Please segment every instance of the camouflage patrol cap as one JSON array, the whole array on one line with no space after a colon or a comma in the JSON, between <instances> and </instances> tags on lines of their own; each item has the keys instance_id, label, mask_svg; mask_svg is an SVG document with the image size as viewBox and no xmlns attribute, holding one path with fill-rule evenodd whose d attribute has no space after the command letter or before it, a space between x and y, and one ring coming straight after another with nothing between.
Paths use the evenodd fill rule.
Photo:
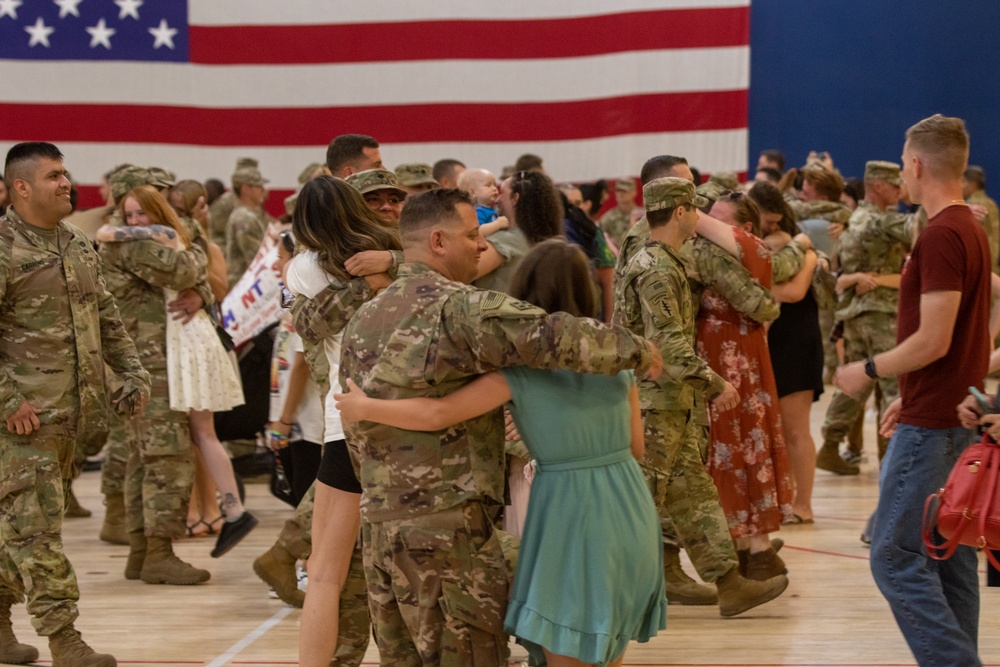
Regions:
<instances>
[{"instance_id":1,"label":"camouflage patrol cap","mask_svg":"<svg viewBox=\"0 0 1000 667\"><path fill-rule=\"evenodd\" d=\"M112 198L117 203L131 190L142 185L149 185L153 183L153 179L148 169L134 165L128 164L122 167L113 173L108 179Z\"/></svg>"},{"instance_id":2,"label":"camouflage patrol cap","mask_svg":"<svg viewBox=\"0 0 1000 667\"><path fill-rule=\"evenodd\" d=\"M616 180L615 187L616 190L634 190L636 187L636 183L633 179L629 178L620 178Z\"/></svg>"},{"instance_id":3,"label":"camouflage patrol cap","mask_svg":"<svg viewBox=\"0 0 1000 667\"><path fill-rule=\"evenodd\" d=\"M148 170L151 176L152 180L151 184L158 188L168 188L176 185L176 175L172 172L159 167L149 167Z\"/></svg>"},{"instance_id":4,"label":"camouflage patrol cap","mask_svg":"<svg viewBox=\"0 0 1000 667\"><path fill-rule=\"evenodd\" d=\"M232 183L234 188L238 186L247 185L263 185L270 181L263 178L259 170L255 167L241 167L234 172L231 178Z\"/></svg>"},{"instance_id":5,"label":"camouflage patrol cap","mask_svg":"<svg viewBox=\"0 0 1000 667\"><path fill-rule=\"evenodd\" d=\"M408 193L400 187L395 173L384 169L371 169L352 174L345 179L347 183L354 187L363 195L373 191L385 189L394 190L404 198Z\"/></svg>"},{"instance_id":6,"label":"camouflage patrol cap","mask_svg":"<svg viewBox=\"0 0 1000 667\"><path fill-rule=\"evenodd\" d=\"M395 170L396 175L400 184L406 186L416 186L426 184L430 184L439 185L438 181L432 177L433 170L430 165L422 163L406 163L397 166Z\"/></svg>"},{"instance_id":7,"label":"camouflage patrol cap","mask_svg":"<svg viewBox=\"0 0 1000 667\"><path fill-rule=\"evenodd\" d=\"M235 170L238 170L242 168L249 167L258 168L259 164L257 159L250 157L241 157L236 160Z\"/></svg>"},{"instance_id":8,"label":"camouflage patrol cap","mask_svg":"<svg viewBox=\"0 0 1000 667\"><path fill-rule=\"evenodd\" d=\"M715 202L717 200L726 192L730 190L718 182L710 181L697 186L695 191L699 195L705 198L711 202Z\"/></svg>"},{"instance_id":9,"label":"camouflage patrol cap","mask_svg":"<svg viewBox=\"0 0 1000 667\"><path fill-rule=\"evenodd\" d=\"M874 160L866 162L864 175L864 179L868 181L883 180L893 185L898 186L902 185L901 169L900 165L892 162Z\"/></svg>"},{"instance_id":10,"label":"camouflage patrol cap","mask_svg":"<svg viewBox=\"0 0 1000 667\"><path fill-rule=\"evenodd\" d=\"M674 208L681 205L689 205L699 208L706 206L710 200L696 194L695 187L692 181L686 179L673 177L664 177L653 180L643 186L643 196L646 211L650 212L658 210Z\"/></svg>"},{"instance_id":11,"label":"camouflage patrol cap","mask_svg":"<svg viewBox=\"0 0 1000 667\"><path fill-rule=\"evenodd\" d=\"M715 172L710 175L709 182L717 184L728 190L736 190L739 186L738 176L734 172L721 171L719 172Z\"/></svg>"}]
</instances>

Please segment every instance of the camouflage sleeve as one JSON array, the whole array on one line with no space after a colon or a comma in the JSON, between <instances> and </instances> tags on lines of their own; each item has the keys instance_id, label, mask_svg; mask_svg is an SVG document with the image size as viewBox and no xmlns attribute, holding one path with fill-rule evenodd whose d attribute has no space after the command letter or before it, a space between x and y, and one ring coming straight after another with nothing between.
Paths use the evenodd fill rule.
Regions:
<instances>
[{"instance_id":1,"label":"camouflage sleeve","mask_svg":"<svg viewBox=\"0 0 1000 667\"><path fill-rule=\"evenodd\" d=\"M346 284L334 283L320 291L312 300L301 295L297 296L291 308L295 330L302 337L303 341L315 345L341 332L347 323L361 305L371 299L374 294L363 278L353 278Z\"/></svg>"},{"instance_id":2,"label":"camouflage sleeve","mask_svg":"<svg viewBox=\"0 0 1000 667\"><path fill-rule=\"evenodd\" d=\"M738 259L710 241L703 239L694 243L694 257L702 283L722 297L737 310L752 319L761 323L776 320L780 313L780 307L769 290L760 284Z\"/></svg>"},{"instance_id":3,"label":"camouflage sleeve","mask_svg":"<svg viewBox=\"0 0 1000 667\"><path fill-rule=\"evenodd\" d=\"M391 272L394 273L398 268L401 264L405 262L405 258L403 252L399 250L389 250L392 257L392 265Z\"/></svg>"},{"instance_id":4,"label":"camouflage sleeve","mask_svg":"<svg viewBox=\"0 0 1000 667\"><path fill-rule=\"evenodd\" d=\"M653 273L648 273L638 277L636 289L644 317L646 337L659 349L664 361L663 377L678 384L687 383L697 392L711 397L723 391L725 381L695 354L690 334L684 330L681 313L683 308L677 296L685 286L669 285L664 277Z\"/></svg>"},{"instance_id":5,"label":"camouflage sleeve","mask_svg":"<svg viewBox=\"0 0 1000 667\"><path fill-rule=\"evenodd\" d=\"M882 216L880 226L882 230L892 242L903 244L907 249L911 248L913 242L915 229L921 215L927 216L922 208L916 213L907 214L893 211L887 212Z\"/></svg>"},{"instance_id":6,"label":"camouflage sleeve","mask_svg":"<svg viewBox=\"0 0 1000 667\"><path fill-rule=\"evenodd\" d=\"M115 258L118 265L131 274L152 285L179 291L185 289L194 288L200 283L207 285L207 258L203 250L196 244L181 252L161 245L152 241L137 241L132 243L122 244L106 244L104 249L105 257Z\"/></svg>"},{"instance_id":7,"label":"camouflage sleeve","mask_svg":"<svg viewBox=\"0 0 1000 667\"><path fill-rule=\"evenodd\" d=\"M325 350L322 345L313 344L303 340L303 345L304 355L313 380L316 384L319 390L321 400L325 406L326 395L330 387L329 375L330 371L329 361L326 356Z\"/></svg>"},{"instance_id":8,"label":"camouflage sleeve","mask_svg":"<svg viewBox=\"0 0 1000 667\"><path fill-rule=\"evenodd\" d=\"M620 326L602 324L590 319L573 317L565 313L548 314L532 305L495 291L473 291L460 293L450 298L445 315L445 329L452 329L453 336L471 349L476 371L480 372L518 365L544 369L565 369L579 372L612 375L628 368L643 372L650 366L653 360L646 341Z\"/></svg>"},{"instance_id":9,"label":"camouflage sleeve","mask_svg":"<svg viewBox=\"0 0 1000 667\"><path fill-rule=\"evenodd\" d=\"M151 383L149 374L142 366L134 343L122 322L118 308L114 298L108 290L100 265L101 261L98 256L99 268L96 290L100 324L102 356L108 367L124 380L125 393L137 387L143 395L149 396Z\"/></svg>"},{"instance_id":10,"label":"camouflage sleeve","mask_svg":"<svg viewBox=\"0 0 1000 667\"><path fill-rule=\"evenodd\" d=\"M226 243L225 252L227 260L227 270L229 284L231 288L242 276L254 259L263 239L259 231L260 225L252 212L242 207L233 211L229 219L226 229Z\"/></svg>"},{"instance_id":11,"label":"camouflage sleeve","mask_svg":"<svg viewBox=\"0 0 1000 667\"><path fill-rule=\"evenodd\" d=\"M14 413L25 400L24 396L20 393L15 382L9 373L7 368L0 366L0 417L5 419ZM10 272L10 264L12 249L9 245L5 244L0 250L0 305L5 300L7 283Z\"/></svg>"},{"instance_id":12,"label":"camouflage sleeve","mask_svg":"<svg viewBox=\"0 0 1000 667\"><path fill-rule=\"evenodd\" d=\"M804 249L797 241L793 240L783 248L772 255L772 280L773 284L780 284L792 279L802 269L805 255Z\"/></svg>"}]
</instances>

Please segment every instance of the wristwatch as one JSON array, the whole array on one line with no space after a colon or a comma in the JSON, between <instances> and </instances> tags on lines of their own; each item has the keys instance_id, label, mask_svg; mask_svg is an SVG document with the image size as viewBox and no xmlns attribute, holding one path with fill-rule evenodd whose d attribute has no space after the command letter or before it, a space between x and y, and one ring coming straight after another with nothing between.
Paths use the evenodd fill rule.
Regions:
<instances>
[{"instance_id":1,"label":"wristwatch","mask_svg":"<svg viewBox=\"0 0 1000 667\"><path fill-rule=\"evenodd\" d=\"M864 366L864 370L867 376L872 379L880 379L876 371L875 363L873 357L868 357L865 362Z\"/></svg>"}]
</instances>

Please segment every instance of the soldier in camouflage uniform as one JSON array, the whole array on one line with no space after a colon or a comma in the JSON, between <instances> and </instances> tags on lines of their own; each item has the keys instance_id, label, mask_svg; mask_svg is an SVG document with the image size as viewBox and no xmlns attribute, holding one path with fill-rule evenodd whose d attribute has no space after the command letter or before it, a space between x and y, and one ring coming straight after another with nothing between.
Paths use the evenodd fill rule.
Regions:
<instances>
[{"instance_id":1,"label":"soldier in camouflage uniform","mask_svg":"<svg viewBox=\"0 0 1000 667\"><path fill-rule=\"evenodd\" d=\"M841 272L837 284L840 295L835 317L844 323L844 363L859 362L896 346L896 321L899 275L913 238L911 217L895 211L900 198L902 182L899 164L869 160L865 170L865 198L851 216L847 228L840 237L838 261ZM837 389L828 408L822 429L823 443L817 455L817 467L841 474L858 474L859 467L840 458L839 447L864 408L871 391L870 387L864 394L855 398ZM899 396L896 377L885 377L876 381L882 395L882 406L887 406ZM884 456L887 440L879 434L878 445L879 461ZM880 408L878 424L882 416Z\"/></svg>"},{"instance_id":2,"label":"soldier in camouflage uniform","mask_svg":"<svg viewBox=\"0 0 1000 667\"><path fill-rule=\"evenodd\" d=\"M264 186L267 182L256 168L245 167L237 170L232 177L233 186L237 197L237 204L230 216L226 227L225 252L227 264L228 280L230 289L246 272L257 253L263 240L270 219L261 208L267 196Z\"/></svg>"},{"instance_id":3,"label":"soldier in camouflage uniform","mask_svg":"<svg viewBox=\"0 0 1000 667\"><path fill-rule=\"evenodd\" d=\"M415 433L364 422L348 426L348 443L360 466L363 549L374 631L383 663L397 665L505 665L508 639L502 629L510 577L493 523L502 504L505 473L502 413L497 410L439 433ZM466 194L453 190L437 190L412 196L404 209L400 227L406 259L395 282L360 309L344 331L341 381L351 378L371 396L385 398L446 395L481 374L517 363L542 368L563 367L586 372L614 373L627 368L647 369L657 362L647 342L626 332L562 314L550 314L498 292L477 290L464 284L476 276L478 256L485 249L474 208Z\"/></svg>"},{"instance_id":4,"label":"soldier in camouflage uniform","mask_svg":"<svg viewBox=\"0 0 1000 667\"><path fill-rule=\"evenodd\" d=\"M632 213L635 209L636 183L632 178L621 178L616 181L615 192L617 205L605 213L599 220L600 226L617 248L621 247L622 242L632 223Z\"/></svg>"},{"instance_id":5,"label":"soldier in camouflage uniform","mask_svg":"<svg viewBox=\"0 0 1000 667\"><path fill-rule=\"evenodd\" d=\"M224 250L226 246L226 227L231 214L238 204L238 199L235 191L236 189L234 185L231 190L225 192L212 202L209 208L209 236L211 240ZM237 158L235 169L238 171L243 168L258 168L259 164L256 159L248 157Z\"/></svg>"},{"instance_id":6,"label":"soldier in camouflage uniform","mask_svg":"<svg viewBox=\"0 0 1000 667\"><path fill-rule=\"evenodd\" d=\"M724 617L742 613L779 595L788 584L783 575L761 582L747 580L739 575L737 557L714 484L703 464L703 455L698 446L703 427L694 416L696 394L702 394L720 409L732 409L739 399L737 391L694 354L695 307L679 249L694 231L699 217L698 209L709 202L696 194L692 181L683 178L665 177L649 181L643 188L650 238L627 262L615 284L615 321L656 343L664 358L665 372L659 380L639 382L646 440L646 457L640 462L661 515L671 519L703 580L717 583L720 612ZM683 471L684 485L673 484L670 479L678 470Z\"/></svg>"},{"instance_id":7,"label":"soldier in camouflage uniform","mask_svg":"<svg viewBox=\"0 0 1000 667\"><path fill-rule=\"evenodd\" d=\"M124 382L115 409L131 413L139 413L148 397L150 382L102 276L100 260L85 235L60 220L70 213L70 185L58 148L45 142L14 145L6 157L5 177L13 202L0 222L0 398L6 425L0 438L0 603L0 662L25 663L38 659L37 649L17 642L11 629L10 608L27 594L27 606L38 634L48 637L55 667L114 667L113 656L93 653L74 628L79 594L76 577L62 547L63 478L73 463L75 441L104 441L112 396L105 383L105 362Z\"/></svg>"},{"instance_id":8,"label":"soldier in camouflage uniform","mask_svg":"<svg viewBox=\"0 0 1000 667\"><path fill-rule=\"evenodd\" d=\"M344 179L362 194L368 207L389 223L394 225L398 224L399 218L403 203L408 192L400 187L396 176L393 172L382 169L370 169L351 174Z\"/></svg>"},{"instance_id":9,"label":"soldier in camouflage uniform","mask_svg":"<svg viewBox=\"0 0 1000 667\"><path fill-rule=\"evenodd\" d=\"M694 303L699 303L701 291L711 289L725 298L744 314L759 322L772 321L779 313L779 308L771 293L758 283L735 256L700 235L685 242L680 251ZM669 516L661 512L664 529L665 544L664 563L668 598L672 603L702 605L718 603L716 591L693 580L682 570L675 531ZM649 223L644 217L630 229L622 243L615 270L615 283L620 283L624 276L626 266L649 238ZM801 269L804 252L802 244L809 242L803 238L790 244L773 258L774 282L786 281ZM692 180L691 172L685 159L671 156L660 156L649 159L643 169L643 178L650 179L666 176L674 176ZM704 463L708 440L708 418L702 395L695 395L694 424L689 434L691 441L686 446L701 453L700 463ZM677 465L668 484L677 487L677 497L687 497L685 467ZM696 189L699 195L706 193L716 196L723 191L719 186L704 184ZM693 457L684 461L695 466Z\"/></svg>"},{"instance_id":10,"label":"soldier in camouflage uniform","mask_svg":"<svg viewBox=\"0 0 1000 667\"><path fill-rule=\"evenodd\" d=\"M101 244L100 253L106 265L108 286L119 306L127 330L134 339L143 341L139 358L152 377L153 387L149 406L142 418L134 419L127 425L128 455L124 488L126 519L130 548L125 574L126 579L141 579L147 583L192 584L207 581L210 576L207 571L194 568L176 557L172 549L172 540L183 536L194 471L192 447L187 413L170 410L167 372L166 321L168 314L164 288L190 293L203 304L212 304L213 296L207 281L207 257L198 243L180 251L151 240L136 240L128 243L109 242ZM126 193L121 204L130 199Z\"/></svg>"},{"instance_id":11,"label":"soldier in camouflage uniform","mask_svg":"<svg viewBox=\"0 0 1000 667\"><path fill-rule=\"evenodd\" d=\"M985 193L985 175L982 168L972 165L966 171L963 178L963 194L968 204L981 206L986 209L986 217L980 218L988 237L991 255L991 268L994 274L1000 272L998 268L998 256L1000 256L1000 211L995 201Z\"/></svg>"}]
</instances>

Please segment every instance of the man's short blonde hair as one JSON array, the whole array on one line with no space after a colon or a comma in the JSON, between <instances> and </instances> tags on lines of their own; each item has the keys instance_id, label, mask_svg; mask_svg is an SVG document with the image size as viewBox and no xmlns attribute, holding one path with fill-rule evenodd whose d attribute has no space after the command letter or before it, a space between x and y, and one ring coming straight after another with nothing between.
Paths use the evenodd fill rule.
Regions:
<instances>
[{"instance_id":1,"label":"man's short blonde hair","mask_svg":"<svg viewBox=\"0 0 1000 667\"><path fill-rule=\"evenodd\" d=\"M967 166L969 154L969 136L962 119L936 114L919 122L908 129L906 133L906 140L911 152L917 154L932 177L943 179L961 179Z\"/></svg>"}]
</instances>

